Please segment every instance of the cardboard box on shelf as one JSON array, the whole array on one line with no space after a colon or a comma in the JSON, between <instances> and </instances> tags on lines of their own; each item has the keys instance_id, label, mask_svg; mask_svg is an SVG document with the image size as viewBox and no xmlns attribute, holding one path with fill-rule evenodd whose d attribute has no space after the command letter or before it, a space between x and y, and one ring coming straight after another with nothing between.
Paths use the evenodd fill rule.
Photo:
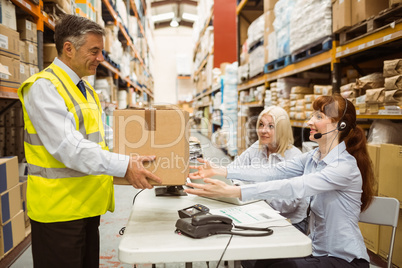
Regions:
<instances>
[{"instance_id":1,"label":"cardboard box on shelf","mask_svg":"<svg viewBox=\"0 0 402 268\"><path fill-rule=\"evenodd\" d=\"M0 55L0 61L2 65L11 75L0 73L0 85L3 86L7 87L18 88L20 85L20 76L19 78L20 72L20 63L19 59L11 58L6 56Z\"/></svg>"},{"instance_id":2,"label":"cardboard box on shelf","mask_svg":"<svg viewBox=\"0 0 402 268\"><path fill-rule=\"evenodd\" d=\"M22 83L27 79L30 77L29 65L25 63L21 62L20 65L20 83Z\"/></svg>"},{"instance_id":3,"label":"cardboard box on shelf","mask_svg":"<svg viewBox=\"0 0 402 268\"><path fill-rule=\"evenodd\" d=\"M145 163L145 168L158 176L163 180L162 185L181 185L185 184L189 169L189 126L188 122L189 116L188 112L182 110L165 107L158 107L157 109L121 110L114 111L114 117L113 122L114 128L114 152L131 156L156 155L155 162ZM124 178L115 178L115 184L129 184ZM152 181L149 183L156 185Z\"/></svg>"},{"instance_id":4,"label":"cardboard box on shelf","mask_svg":"<svg viewBox=\"0 0 402 268\"><path fill-rule=\"evenodd\" d=\"M353 0L335 0L337 1L333 1L332 5L333 31L334 33L339 32L353 25L352 22L351 1Z\"/></svg>"},{"instance_id":5,"label":"cardboard box on shelf","mask_svg":"<svg viewBox=\"0 0 402 268\"><path fill-rule=\"evenodd\" d=\"M5 0L0 0L0 24L4 25L10 28L10 29L17 30L16 19L16 13L15 6L11 1ZM0 31L1 34L3 32L1 31Z\"/></svg>"},{"instance_id":6,"label":"cardboard box on shelf","mask_svg":"<svg viewBox=\"0 0 402 268\"><path fill-rule=\"evenodd\" d=\"M38 65L38 54L37 50L38 48L37 43L35 43L28 41L22 41L26 44L23 46L24 50L25 51L20 51L21 54L23 59L22 61L25 63L36 65ZM20 47L22 48L22 44Z\"/></svg>"},{"instance_id":7,"label":"cardboard box on shelf","mask_svg":"<svg viewBox=\"0 0 402 268\"><path fill-rule=\"evenodd\" d=\"M381 144L380 152L379 167L378 173L379 183L378 192L379 196L392 197L397 198L401 204L402 202L402 182L401 178L402 170L402 146L393 144Z\"/></svg>"},{"instance_id":8,"label":"cardboard box on shelf","mask_svg":"<svg viewBox=\"0 0 402 268\"><path fill-rule=\"evenodd\" d=\"M47 43L43 44L43 62L45 63L49 63L53 62L53 61L57 56L57 51L55 43Z\"/></svg>"},{"instance_id":9,"label":"cardboard box on shelf","mask_svg":"<svg viewBox=\"0 0 402 268\"><path fill-rule=\"evenodd\" d=\"M25 237L25 232L24 217L22 209L18 214L3 226L0 226L0 257L7 253L21 242Z\"/></svg>"},{"instance_id":10,"label":"cardboard box on shelf","mask_svg":"<svg viewBox=\"0 0 402 268\"><path fill-rule=\"evenodd\" d=\"M379 12L383 10L388 8L389 4L387 1L369 0L352 0L352 25L354 25L371 17L379 14Z\"/></svg>"},{"instance_id":11,"label":"cardboard box on shelf","mask_svg":"<svg viewBox=\"0 0 402 268\"><path fill-rule=\"evenodd\" d=\"M17 22L17 27L18 31L20 34L20 39L24 41L30 41L36 43L37 43L37 27L36 23L30 21L24 18L22 19L18 19Z\"/></svg>"},{"instance_id":12,"label":"cardboard box on shelf","mask_svg":"<svg viewBox=\"0 0 402 268\"><path fill-rule=\"evenodd\" d=\"M0 55L3 55L17 59L21 58L20 57L19 44L19 33L16 31L2 24L0 24Z\"/></svg>"},{"instance_id":13,"label":"cardboard box on shelf","mask_svg":"<svg viewBox=\"0 0 402 268\"><path fill-rule=\"evenodd\" d=\"M15 156L11 156L9 157L4 157L0 158L0 193L1 193L13 187L18 184L19 180L18 165L18 158Z\"/></svg>"},{"instance_id":14,"label":"cardboard box on shelf","mask_svg":"<svg viewBox=\"0 0 402 268\"><path fill-rule=\"evenodd\" d=\"M10 189L5 191L0 194L0 202L1 212L0 225L2 226L16 215L17 215L20 210L22 210L21 195L20 185L19 183Z\"/></svg>"}]
</instances>

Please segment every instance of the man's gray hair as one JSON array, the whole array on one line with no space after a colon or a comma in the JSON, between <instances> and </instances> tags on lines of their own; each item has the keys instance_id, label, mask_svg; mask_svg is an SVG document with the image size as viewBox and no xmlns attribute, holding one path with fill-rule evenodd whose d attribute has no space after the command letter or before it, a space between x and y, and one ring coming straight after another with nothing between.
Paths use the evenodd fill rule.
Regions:
<instances>
[{"instance_id":1,"label":"man's gray hair","mask_svg":"<svg viewBox=\"0 0 402 268\"><path fill-rule=\"evenodd\" d=\"M71 42L76 49L79 49L85 42L87 32L88 33L98 34L104 36L106 31L98 24L86 18L78 16L72 15L64 15L56 24L54 37L57 51L59 56L62 54L63 48L64 43L67 41Z\"/></svg>"}]
</instances>

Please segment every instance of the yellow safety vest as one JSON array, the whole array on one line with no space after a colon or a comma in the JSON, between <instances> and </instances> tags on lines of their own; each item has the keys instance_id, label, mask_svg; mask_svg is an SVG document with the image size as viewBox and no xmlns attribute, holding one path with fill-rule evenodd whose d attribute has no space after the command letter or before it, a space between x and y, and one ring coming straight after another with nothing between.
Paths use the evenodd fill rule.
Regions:
<instances>
[{"instance_id":1,"label":"yellow safety vest","mask_svg":"<svg viewBox=\"0 0 402 268\"><path fill-rule=\"evenodd\" d=\"M97 95L92 87L86 82L87 100L65 72L55 64L51 64L48 68L32 76L24 82L18 90L18 94L23 107L25 131L24 142L25 154L28 166L27 202L28 216L32 219L39 222L55 222L68 221L101 215L108 211L114 211L114 192L112 175L90 175L68 168L62 163L53 157L46 149L40 139L25 109L24 96L36 80L43 78L50 80L64 100L68 111L74 115L77 130L87 139L99 144L104 150L108 150L105 140L104 128L101 118L101 106Z\"/></svg>"}]
</instances>

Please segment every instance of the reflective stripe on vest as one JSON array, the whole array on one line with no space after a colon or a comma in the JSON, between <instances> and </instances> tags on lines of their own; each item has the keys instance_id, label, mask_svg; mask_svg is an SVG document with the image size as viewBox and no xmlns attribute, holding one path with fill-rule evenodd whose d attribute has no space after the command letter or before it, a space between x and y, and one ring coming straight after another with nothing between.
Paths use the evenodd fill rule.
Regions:
<instances>
[{"instance_id":1,"label":"reflective stripe on vest","mask_svg":"<svg viewBox=\"0 0 402 268\"><path fill-rule=\"evenodd\" d=\"M67 88L60 78L57 76L51 68L49 68L44 71L46 71L52 73L60 82L64 88L70 99L75 107L78 107L78 109L76 108L76 112L77 116L79 119L79 129L80 133L85 137L83 138L87 138L86 130L85 128L84 121L81 109L79 105L68 90L67 89Z\"/></svg>"},{"instance_id":2,"label":"reflective stripe on vest","mask_svg":"<svg viewBox=\"0 0 402 268\"><path fill-rule=\"evenodd\" d=\"M27 163L29 175L32 175L50 179L57 179L69 177L73 178L74 177L82 177L88 175L86 174L72 169L64 168L46 168L38 166L31 164Z\"/></svg>"}]
</instances>

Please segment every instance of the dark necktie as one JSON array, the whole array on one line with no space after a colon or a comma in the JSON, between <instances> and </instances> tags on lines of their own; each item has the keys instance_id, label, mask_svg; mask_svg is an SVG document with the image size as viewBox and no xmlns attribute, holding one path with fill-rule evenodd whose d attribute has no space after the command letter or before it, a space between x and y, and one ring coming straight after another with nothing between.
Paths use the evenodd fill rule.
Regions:
<instances>
[{"instance_id":1,"label":"dark necktie","mask_svg":"<svg viewBox=\"0 0 402 268\"><path fill-rule=\"evenodd\" d=\"M80 80L77 85L77 86L84 96L86 99L86 89L83 81L81 80Z\"/></svg>"}]
</instances>

